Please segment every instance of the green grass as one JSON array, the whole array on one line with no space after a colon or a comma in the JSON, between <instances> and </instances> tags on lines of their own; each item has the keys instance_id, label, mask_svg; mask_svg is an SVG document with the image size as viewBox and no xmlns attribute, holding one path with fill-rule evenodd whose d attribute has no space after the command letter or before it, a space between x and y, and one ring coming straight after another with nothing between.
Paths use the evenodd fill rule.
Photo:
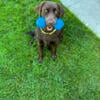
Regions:
<instances>
[{"instance_id":1,"label":"green grass","mask_svg":"<svg viewBox=\"0 0 100 100\"><path fill-rule=\"evenodd\" d=\"M63 41L59 44L57 51L57 58L55 62L51 58L51 53L45 48L44 56L45 54L45 56L42 64L39 64L37 60L38 54L38 50L37 41L34 42L33 46L28 46L28 43L31 38L31 37L24 34L25 32L36 29L35 28L35 21L38 15L35 13L34 8L38 3L42 1L43 0L1 0L0 3L0 100L100 100L100 86L99 88L100 78L100 39L99 39L74 16L71 12L66 9L66 13L64 17L65 24L64 35Z\"/></svg>"}]
</instances>

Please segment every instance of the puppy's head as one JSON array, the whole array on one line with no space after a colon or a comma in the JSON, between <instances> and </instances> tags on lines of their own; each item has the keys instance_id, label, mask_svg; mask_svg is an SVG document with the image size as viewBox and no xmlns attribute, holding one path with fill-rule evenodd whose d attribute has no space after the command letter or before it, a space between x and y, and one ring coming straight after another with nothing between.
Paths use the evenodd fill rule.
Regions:
<instances>
[{"instance_id":1,"label":"puppy's head","mask_svg":"<svg viewBox=\"0 0 100 100\"><path fill-rule=\"evenodd\" d=\"M56 21L56 19L62 17L64 14L64 9L58 4L54 2L46 1L47 2L43 2L36 7L36 10L39 15L40 16L45 17L46 21L47 28L46 26L47 30L48 31L52 31L53 29L53 27Z\"/></svg>"}]
</instances>

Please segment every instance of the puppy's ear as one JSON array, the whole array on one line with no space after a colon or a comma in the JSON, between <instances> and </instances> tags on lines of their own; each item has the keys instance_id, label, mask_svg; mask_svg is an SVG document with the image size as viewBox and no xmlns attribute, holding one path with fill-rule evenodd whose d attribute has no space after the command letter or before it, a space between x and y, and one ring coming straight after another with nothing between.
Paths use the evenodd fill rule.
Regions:
<instances>
[{"instance_id":1,"label":"puppy's ear","mask_svg":"<svg viewBox=\"0 0 100 100\"><path fill-rule=\"evenodd\" d=\"M60 17L64 17L63 16L65 12L64 8L59 4L57 4L59 8Z\"/></svg>"},{"instance_id":2,"label":"puppy's ear","mask_svg":"<svg viewBox=\"0 0 100 100\"><path fill-rule=\"evenodd\" d=\"M41 16L42 10L42 8L45 3L45 2L46 1L42 2L37 6L35 8L36 12L40 15L38 16Z\"/></svg>"}]
</instances>

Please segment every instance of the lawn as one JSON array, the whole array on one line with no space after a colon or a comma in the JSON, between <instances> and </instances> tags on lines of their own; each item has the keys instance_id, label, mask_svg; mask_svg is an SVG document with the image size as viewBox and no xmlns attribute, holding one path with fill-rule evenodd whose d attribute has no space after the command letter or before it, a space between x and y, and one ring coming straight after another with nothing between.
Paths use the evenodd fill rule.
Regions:
<instances>
[{"instance_id":1,"label":"lawn","mask_svg":"<svg viewBox=\"0 0 100 100\"><path fill-rule=\"evenodd\" d=\"M64 19L65 23L64 33L64 37L62 41L59 45L57 51L57 58L54 62L51 58L51 56L50 51L48 51L45 47L44 58L43 63L39 64L37 60L38 56L38 48L37 41L35 41L33 45L29 47L28 43L31 38L31 37L24 34L25 32L36 29L35 28L35 21L38 16L34 11L34 7L42 1L43 0L0 0L0 100L100 100L100 83L100 67L100 39L97 38L92 31L91 31L83 24L66 8L66 12L63 19ZM59 2L60 1L54 0L51 1L55 1Z\"/></svg>"}]
</instances>

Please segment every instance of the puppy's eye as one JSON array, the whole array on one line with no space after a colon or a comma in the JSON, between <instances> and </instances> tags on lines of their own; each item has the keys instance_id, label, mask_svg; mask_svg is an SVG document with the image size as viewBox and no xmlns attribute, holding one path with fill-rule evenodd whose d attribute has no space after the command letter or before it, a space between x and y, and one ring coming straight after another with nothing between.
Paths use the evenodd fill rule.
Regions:
<instances>
[{"instance_id":1,"label":"puppy's eye","mask_svg":"<svg viewBox=\"0 0 100 100\"><path fill-rule=\"evenodd\" d=\"M47 13L50 11L47 9L45 9L44 12Z\"/></svg>"},{"instance_id":2,"label":"puppy's eye","mask_svg":"<svg viewBox=\"0 0 100 100\"><path fill-rule=\"evenodd\" d=\"M56 9L54 9L54 13L57 14L58 13Z\"/></svg>"},{"instance_id":3,"label":"puppy's eye","mask_svg":"<svg viewBox=\"0 0 100 100\"><path fill-rule=\"evenodd\" d=\"M58 13L56 9L55 12L56 15Z\"/></svg>"}]
</instances>

